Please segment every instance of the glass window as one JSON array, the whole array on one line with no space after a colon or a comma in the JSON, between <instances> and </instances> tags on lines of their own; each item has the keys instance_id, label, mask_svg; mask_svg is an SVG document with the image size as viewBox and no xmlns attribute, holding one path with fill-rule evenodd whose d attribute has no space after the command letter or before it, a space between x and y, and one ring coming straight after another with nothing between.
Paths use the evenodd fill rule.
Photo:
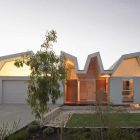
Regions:
<instances>
[{"instance_id":1,"label":"glass window","mask_svg":"<svg viewBox=\"0 0 140 140\"><path fill-rule=\"evenodd\" d=\"M125 102L133 102L133 94L134 96L133 91L133 80L131 79L127 79L122 81L123 86L122 93L122 101Z\"/></svg>"}]
</instances>

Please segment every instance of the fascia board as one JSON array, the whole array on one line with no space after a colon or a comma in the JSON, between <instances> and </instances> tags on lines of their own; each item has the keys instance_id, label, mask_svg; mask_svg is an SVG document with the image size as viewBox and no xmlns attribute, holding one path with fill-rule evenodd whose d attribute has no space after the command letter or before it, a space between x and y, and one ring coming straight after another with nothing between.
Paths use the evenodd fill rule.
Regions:
<instances>
[{"instance_id":1,"label":"fascia board","mask_svg":"<svg viewBox=\"0 0 140 140\"><path fill-rule=\"evenodd\" d=\"M61 53L64 57L72 59L75 65L76 70L75 68L77 74L86 74L88 69L88 67L90 63L91 59L97 57L98 64L100 71L100 73L105 73L104 69L103 68L102 59L101 61L100 53L98 52L88 55L85 65L83 70L79 70L78 64L77 57L74 56L69 54L62 51L61 52Z\"/></svg>"},{"instance_id":2,"label":"fascia board","mask_svg":"<svg viewBox=\"0 0 140 140\"><path fill-rule=\"evenodd\" d=\"M85 64L84 71L86 73L88 69L89 64L91 60L91 59L96 57L98 62L99 70L100 68L100 73L104 73L104 70L102 62L100 55L100 54L101 53L97 52L89 55L88 56L87 60Z\"/></svg>"},{"instance_id":3,"label":"fascia board","mask_svg":"<svg viewBox=\"0 0 140 140\"><path fill-rule=\"evenodd\" d=\"M29 55L30 56L34 54L33 51L25 51L27 52L18 53L10 55L2 56L0 57L0 61L6 61L6 60L14 58L19 57L25 54Z\"/></svg>"}]
</instances>

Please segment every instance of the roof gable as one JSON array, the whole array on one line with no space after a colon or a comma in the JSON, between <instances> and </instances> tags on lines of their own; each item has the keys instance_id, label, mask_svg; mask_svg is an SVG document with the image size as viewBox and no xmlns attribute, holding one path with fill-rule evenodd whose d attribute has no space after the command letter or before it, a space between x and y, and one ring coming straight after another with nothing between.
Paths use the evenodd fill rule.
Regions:
<instances>
[{"instance_id":1,"label":"roof gable","mask_svg":"<svg viewBox=\"0 0 140 140\"><path fill-rule=\"evenodd\" d=\"M25 51L27 52L23 52L10 55L2 56L0 58L0 70L1 70L3 66L4 66L6 62L10 61L14 61L17 57L18 58L24 55L25 55L25 54L30 56L34 54L33 51Z\"/></svg>"},{"instance_id":2,"label":"roof gable","mask_svg":"<svg viewBox=\"0 0 140 140\"><path fill-rule=\"evenodd\" d=\"M100 55L100 53L99 52L93 53L89 55L88 56L83 70L79 70L78 62L77 61L77 57L74 56L64 52L61 52L62 56L65 56L63 57L68 58L72 60L75 65L75 70L77 74L83 74L87 73L89 65L92 59L96 58L97 62L98 62L99 72L102 73L107 73L106 70L105 72L103 66L102 61Z\"/></svg>"},{"instance_id":3,"label":"roof gable","mask_svg":"<svg viewBox=\"0 0 140 140\"><path fill-rule=\"evenodd\" d=\"M122 55L119 60L118 60L114 63L110 69L112 74L113 73L118 69L118 68L122 62L124 60L132 58L136 58L138 62L139 66L140 64L140 52L135 52L137 53L133 53Z\"/></svg>"}]
</instances>

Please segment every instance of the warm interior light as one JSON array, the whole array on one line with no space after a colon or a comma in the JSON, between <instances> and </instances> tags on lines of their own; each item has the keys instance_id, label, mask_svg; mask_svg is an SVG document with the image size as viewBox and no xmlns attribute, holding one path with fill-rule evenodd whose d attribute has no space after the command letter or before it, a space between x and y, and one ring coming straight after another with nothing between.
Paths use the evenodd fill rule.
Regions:
<instances>
[{"instance_id":1,"label":"warm interior light","mask_svg":"<svg viewBox=\"0 0 140 140\"><path fill-rule=\"evenodd\" d=\"M69 59L66 60L66 65L69 65L74 66L73 62Z\"/></svg>"},{"instance_id":2,"label":"warm interior light","mask_svg":"<svg viewBox=\"0 0 140 140\"><path fill-rule=\"evenodd\" d=\"M18 68L14 65L14 61L10 61L6 62L0 71L0 76L29 76L31 71L30 70L28 66L24 65L23 67L19 68Z\"/></svg>"},{"instance_id":3,"label":"warm interior light","mask_svg":"<svg viewBox=\"0 0 140 140\"><path fill-rule=\"evenodd\" d=\"M130 107L135 108L139 108L140 107L139 104L130 104Z\"/></svg>"},{"instance_id":4,"label":"warm interior light","mask_svg":"<svg viewBox=\"0 0 140 140\"><path fill-rule=\"evenodd\" d=\"M110 75L108 74L102 74L104 75L100 75L100 77L110 77Z\"/></svg>"}]
</instances>

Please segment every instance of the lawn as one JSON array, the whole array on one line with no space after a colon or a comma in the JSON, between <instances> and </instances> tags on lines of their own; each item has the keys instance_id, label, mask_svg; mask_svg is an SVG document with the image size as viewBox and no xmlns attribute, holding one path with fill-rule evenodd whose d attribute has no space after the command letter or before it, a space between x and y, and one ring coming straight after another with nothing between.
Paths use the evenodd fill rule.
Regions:
<instances>
[{"instance_id":1,"label":"lawn","mask_svg":"<svg viewBox=\"0 0 140 140\"><path fill-rule=\"evenodd\" d=\"M140 127L140 113L104 113L102 116L102 118L100 114L73 114L69 121L67 123L66 127L97 127L108 126L112 127L110 126L123 127Z\"/></svg>"}]
</instances>

